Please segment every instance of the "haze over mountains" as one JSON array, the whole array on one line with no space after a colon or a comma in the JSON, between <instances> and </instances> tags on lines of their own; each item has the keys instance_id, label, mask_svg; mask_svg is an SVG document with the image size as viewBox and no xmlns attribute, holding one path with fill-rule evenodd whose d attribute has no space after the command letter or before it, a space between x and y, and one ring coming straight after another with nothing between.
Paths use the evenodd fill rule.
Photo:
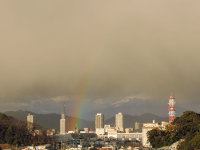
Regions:
<instances>
[{"instance_id":1,"label":"haze over mountains","mask_svg":"<svg viewBox=\"0 0 200 150\"><path fill-rule=\"evenodd\" d=\"M90 108L88 112L82 112L84 113L82 117L87 120L93 120L96 113L101 113L102 111L106 120L112 117L119 112L121 112L124 114L139 116L147 113L158 114L158 116L164 117L168 117L168 99L165 100L167 101L163 104L157 103L153 103L150 101L144 100L140 100L133 98L129 98L123 99L110 103L102 109L101 107L94 110L93 108ZM183 115L181 114L188 109L181 107L180 108L179 102L177 99L176 110L176 116L178 116Z\"/></svg>"},{"instance_id":2,"label":"haze over mountains","mask_svg":"<svg viewBox=\"0 0 200 150\"><path fill-rule=\"evenodd\" d=\"M21 120L26 121L26 116L27 118L28 113L30 113L36 116L36 123L42 126L43 127L49 128L53 128L58 130L60 126L60 118L61 116L62 115L53 113L49 114L39 114L27 111L24 111L21 110L17 111L12 111L4 112L6 115L11 116L17 119ZM92 128L93 122L81 119L80 121L82 122L82 126L85 127ZM76 119L73 117L66 116L68 120L69 118L72 119Z\"/></svg>"},{"instance_id":3,"label":"haze over mountains","mask_svg":"<svg viewBox=\"0 0 200 150\"><path fill-rule=\"evenodd\" d=\"M60 115L58 114L53 113L49 114L39 114L27 111L24 111L21 110L17 111L10 111L4 112L6 115L11 116L17 119L21 120L26 121L26 117L28 113L34 114L36 116L37 122L37 123L43 127L50 128L54 128L58 130L59 130ZM169 119L166 117L161 117L150 113L146 113L142 115L135 116L124 114L124 126L125 128L130 127L134 127L134 123L137 122L142 122L140 123L147 122L152 122L152 120L161 121L166 121ZM90 121L81 119L82 124L80 128L88 127L89 128L94 129L94 121ZM113 127L115 123L115 118L114 116L110 118L106 120L105 119L105 124L111 124ZM70 118L75 118L73 117L69 117L67 116L68 120Z\"/></svg>"}]
</instances>

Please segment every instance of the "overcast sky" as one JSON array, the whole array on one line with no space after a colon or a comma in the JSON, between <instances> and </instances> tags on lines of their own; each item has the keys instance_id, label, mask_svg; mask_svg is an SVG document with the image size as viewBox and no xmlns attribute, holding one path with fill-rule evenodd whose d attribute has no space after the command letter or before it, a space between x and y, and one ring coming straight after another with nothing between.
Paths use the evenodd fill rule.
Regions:
<instances>
[{"instance_id":1,"label":"overcast sky","mask_svg":"<svg viewBox=\"0 0 200 150\"><path fill-rule=\"evenodd\" d=\"M200 16L199 1L189 1L181 0L177 1L159 0L141 0L113 1L73 0L69 1L35 0L1 0L0 5L0 108L3 111L10 110L25 109L43 113L56 112L60 112L60 101L67 101L68 107L74 102L83 99L95 108L97 107L103 111L107 107L118 106L125 103L129 103L133 99L139 101L145 101L162 105L167 103L170 93L173 92L177 102L177 105L198 111L200 107ZM151 111L146 108L146 112Z\"/></svg>"}]
</instances>

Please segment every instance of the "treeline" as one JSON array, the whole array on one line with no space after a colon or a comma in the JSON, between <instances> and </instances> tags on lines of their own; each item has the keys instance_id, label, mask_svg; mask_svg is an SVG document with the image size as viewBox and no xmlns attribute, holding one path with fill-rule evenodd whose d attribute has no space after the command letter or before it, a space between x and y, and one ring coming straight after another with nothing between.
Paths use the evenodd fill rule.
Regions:
<instances>
[{"instance_id":1,"label":"treeline","mask_svg":"<svg viewBox=\"0 0 200 150\"><path fill-rule=\"evenodd\" d=\"M148 139L151 144L153 148L159 148L165 146L169 146L174 143L182 139L184 140L178 145L178 149L181 150L189 150L200 149L200 114L198 114L192 111L185 111L181 117L177 117L172 124L167 126L166 130L154 129L148 132Z\"/></svg>"},{"instance_id":2,"label":"treeline","mask_svg":"<svg viewBox=\"0 0 200 150\"><path fill-rule=\"evenodd\" d=\"M55 142L55 137L50 137L46 136L46 134L45 129L41 135L38 135L34 136L27 130L27 126L26 122L17 120L11 117L9 117L4 114L1 114L0 112L0 142L1 144L5 144L5 143L17 146L26 145L33 145L31 144L37 145L49 143L50 144L53 142Z\"/></svg>"}]
</instances>

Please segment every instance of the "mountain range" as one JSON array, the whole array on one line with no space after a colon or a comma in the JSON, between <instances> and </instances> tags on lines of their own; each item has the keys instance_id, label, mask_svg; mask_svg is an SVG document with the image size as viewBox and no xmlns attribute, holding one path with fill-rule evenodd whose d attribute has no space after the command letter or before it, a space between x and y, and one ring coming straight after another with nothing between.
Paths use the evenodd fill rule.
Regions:
<instances>
[{"instance_id":1,"label":"mountain range","mask_svg":"<svg viewBox=\"0 0 200 150\"><path fill-rule=\"evenodd\" d=\"M55 113L45 114L39 114L27 111L17 110L19 111L8 111L3 113L7 115L8 115L20 120L26 121L26 118L29 113L35 115L36 119L36 123L43 127L48 128L53 128L57 130L59 130L60 117L61 117L60 115ZM124 114L124 127L127 128L134 127L134 123L137 122L143 123L146 122L152 122L152 120L155 120L157 122L163 121L167 121L169 119L166 117L161 117L150 113L146 113L141 115L136 116L128 115L129 114ZM80 119L81 124L80 128L83 129L81 128L87 127L91 129L94 129L94 121L91 121ZM106 120L105 119L105 124L109 124L112 126L116 125L115 124L115 118L114 116L110 118ZM71 120L76 119L78 118L66 116L68 120Z\"/></svg>"}]
</instances>

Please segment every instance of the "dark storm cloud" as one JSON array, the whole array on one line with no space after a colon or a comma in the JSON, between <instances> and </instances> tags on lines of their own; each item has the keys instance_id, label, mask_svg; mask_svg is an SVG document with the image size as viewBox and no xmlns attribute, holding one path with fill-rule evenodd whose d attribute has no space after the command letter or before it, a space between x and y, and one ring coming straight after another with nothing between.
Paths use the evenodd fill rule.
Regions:
<instances>
[{"instance_id":1,"label":"dark storm cloud","mask_svg":"<svg viewBox=\"0 0 200 150\"><path fill-rule=\"evenodd\" d=\"M98 97L119 97L136 95L147 96L149 100L164 100L173 91L183 103L191 101L198 103L199 98L200 80L199 81L200 71L200 46L199 42L200 36L200 13L199 6L200 2L196 1L111 1L47 1L28 1L24 0L22 1L2 1L0 5L0 18L1 22L0 29L0 66L1 70L0 79L0 102L15 102L28 103L29 99L33 100L50 99L61 96L72 97L79 94L78 89L83 88L89 88L89 97L93 98Z\"/></svg>"}]
</instances>

